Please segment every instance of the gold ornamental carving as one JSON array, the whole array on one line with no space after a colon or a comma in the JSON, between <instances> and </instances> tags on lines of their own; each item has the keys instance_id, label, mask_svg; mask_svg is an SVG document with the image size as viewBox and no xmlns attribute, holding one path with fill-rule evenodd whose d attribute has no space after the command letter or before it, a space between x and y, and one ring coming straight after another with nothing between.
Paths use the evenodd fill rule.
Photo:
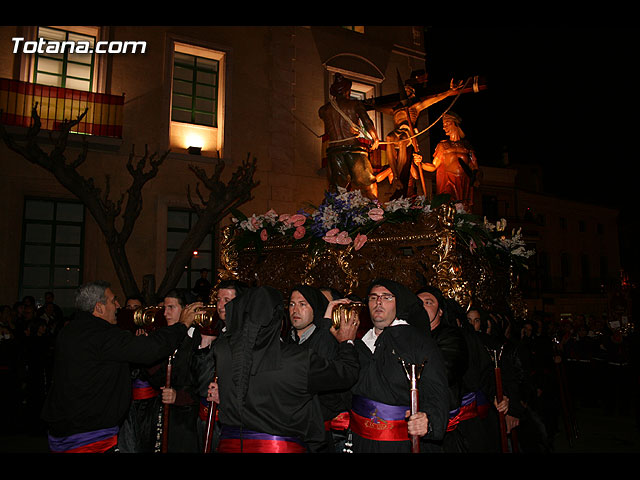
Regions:
<instances>
[{"instance_id":1,"label":"gold ornamental carving","mask_svg":"<svg viewBox=\"0 0 640 480\"><path fill-rule=\"evenodd\" d=\"M223 237L221 260L224 276L244 281L251 285L269 285L287 293L297 284L307 284L319 287L332 287L340 291L363 297L372 281L378 277L390 278L416 290L426 284L440 288L444 294L456 300L465 307L470 303L472 294L469 283L464 277L458 255L454 222L455 208L447 204L419 217L416 222L384 223L370 233L364 245L357 251L352 244L345 246L325 244L316 249L309 241L297 243L283 238L275 238L263 243L259 248L254 246L238 249L233 241L232 228L226 228Z\"/></svg>"}]
</instances>

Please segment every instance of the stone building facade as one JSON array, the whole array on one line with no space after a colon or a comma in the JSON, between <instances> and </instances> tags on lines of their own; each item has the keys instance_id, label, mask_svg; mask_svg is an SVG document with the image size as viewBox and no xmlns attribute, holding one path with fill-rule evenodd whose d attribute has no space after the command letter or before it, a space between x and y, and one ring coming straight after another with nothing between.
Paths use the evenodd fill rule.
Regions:
<instances>
[{"instance_id":1,"label":"stone building facade","mask_svg":"<svg viewBox=\"0 0 640 480\"><path fill-rule=\"evenodd\" d=\"M70 160L78 154L83 140L89 143L88 157L78 170L104 190L106 173L110 176L111 197L117 200L131 182L125 166L130 153L170 151L157 176L143 188L143 208L126 250L139 285L145 275L153 275L157 284L165 273L171 253L190 224L187 184L194 190L197 180L188 167L191 163L211 172L218 157L225 161L224 179L228 179L247 156L258 159L252 200L242 206L242 211L293 213L307 202L319 204L328 185L322 163L323 125L316 112L327 101L333 77L338 71L351 80L361 98L398 93L397 71L407 79L413 70L425 69L424 28L409 26L350 27L326 26L190 26L178 27L152 26L68 27L4 26L0 28L0 77L14 86L0 88L11 120L3 116L7 130L20 141L27 129L15 119L28 117L32 102L38 98L25 94L25 85L40 83L62 87L57 96L79 89L106 95L100 102L115 104L113 118L90 120L101 127L115 127L116 134L73 135L66 152ZM0 223L0 268L5 273L0 280L0 304L10 304L28 294L41 301L45 291L54 291L57 303L69 308L75 285L95 279L110 280L119 298L124 298L102 235L92 217L51 174L0 145L0 150L0 201L3 207ZM54 51L38 50L37 38L44 37L61 41L101 43L106 53L69 57ZM213 231L189 266L179 286L188 287L199 275L199 268L216 268L217 231ZM392 119L371 113L382 137L392 128ZM41 114L59 120L78 114L77 109ZM185 105L183 88L194 88L193 106ZM48 134L42 134L41 143L45 151L51 148ZM203 81L184 78L185 72L201 74ZM124 49L125 42L137 42L138 51ZM53 104L51 93L39 103Z\"/></svg>"}]
</instances>

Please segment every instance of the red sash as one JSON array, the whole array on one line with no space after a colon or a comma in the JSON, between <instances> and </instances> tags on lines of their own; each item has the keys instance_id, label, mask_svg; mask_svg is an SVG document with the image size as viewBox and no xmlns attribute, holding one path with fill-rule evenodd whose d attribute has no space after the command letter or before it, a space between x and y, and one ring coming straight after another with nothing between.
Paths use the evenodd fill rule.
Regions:
<instances>
[{"instance_id":1,"label":"red sash","mask_svg":"<svg viewBox=\"0 0 640 480\"><path fill-rule=\"evenodd\" d=\"M478 416L478 409L474 401L473 404L462 406L455 417L449 419L447 427L447 432L453 431L458 425L461 422Z\"/></svg>"},{"instance_id":2,"label":"red sash","mask_svg":"<svg viewBox=\"0 0 640 480\"><path fill-rule=\"evenodd\" d=\"M132 396L133 400L140 400L149 399L157 396L160 393L152 387L145 387L143 388L134 388L132 392Z\"/></svg>"},{"instance_id":3,"label":"red sash","mask_svg":"<svg viewBox=\"0 0 640 480\"><path fill-rule=\"evenodd\" d=\"M350 412L342 412L332 419L325 422L325 430L329 431L330 430L334 430L339 431L348 429L350 425Z\"/></svg>"},{"instance_id":4,"label":"red sash","mask_svg":"<svg viewBox=\"0 0 640 480\"><path fill-rule=\"evenodd\" d=\"M50 451L54 453L100 453L105 452L117 445L117 441L119 429L118 426L104 429L79 433L61 437L56 437L49 434L48 437Z\"/></svg>"},{"instance_id":5,"label":"red sash","mask_svg":"<svg viewBox=\"0 0 640 480\"><path fill-rule=\"evenodd\" d=\"M237 439L220 439L217 451L219 453L307 453L306 448L294 442L290 442L281 440Z\"/></svg>"},{"instance_id":6,"label":"red sash","mask_svg":"<svg viewBox=\"0 0 640 480\"><path fill-rule=\"evenodd\" d=\"M63 453L102 453L114 447L117 443L117 434L116 436L99 441L79 447L72 449L68 450Z\"/></svg>"},{"instance_id":7,"label":"red sash","mask_svg":"<svg viewBox=\"0 0 640 480\"><path fill-rule=\"evenodd\" d=\"M239 429L225 426L221 429L220 439L217 450L218 453L307 453L307 448L298 439L291 437L286 437L267 434L253 431L245 430L240 431Z\"/></svg>"},{"instance_id":8,"label":"red sash","mask_svg":"<svg viewBox=\"0 0 640 480\"><path fill-rule=\"evenodd\" d=\"M385 404L362 397L354 395L352 409L350 413L350 425L352 432L364 438L377 441L409 441L407 426L406 411L411 409L406 406L398 406Z\"/></svg>"},{"instance_id":9,"label":"red sash","mask_svg":"<svg viewBox=\"0 0 640 480\"><path fill-rule=\"evenodd\" d=\"M147 382L139 380L134 380L133 385L132 392L132 396L133 400L142 400L152 398L156 396L161 392L154 388Z\"/></svg>"},{"instance_id":10,"label":"red sash","mask_svg":"<svg viewBox=\"0 0 640 480\"><path fill-rule=\"evenodd\" d=\"M486 397L480 391L464 394L462 401L461 406L454 410L449 412L449 419L447 427L447 431L454 431L460 422L476 417L485 418L488 412L489 405L486 401Z\"/></svg>"}]
</instances>

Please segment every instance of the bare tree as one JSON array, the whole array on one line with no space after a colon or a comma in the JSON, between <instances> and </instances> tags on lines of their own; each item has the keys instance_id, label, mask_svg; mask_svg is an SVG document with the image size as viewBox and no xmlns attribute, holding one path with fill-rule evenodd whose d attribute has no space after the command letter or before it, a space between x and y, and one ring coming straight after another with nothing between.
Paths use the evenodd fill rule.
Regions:
<instances>
[{"instance_id":1,"label":"bare tree","mask_svg":"<svg viewBox=\"0 0 640 480\"><path fill-rule=\"evenodd\" d=\"M105 239L117 275L126 296L142 294L126 254L126 246L142 208L142 188L156 176L169 151L159 155L155 153L150 154L146 145L144 155L135 161L135 146L131 150L126 167L131 177L131 185L115 202L110 199L110 176L106 173L104 192L95 185L93 177L85 178L77 170L87 160L88 146L84 141L80 152L74 160L67 160L65 153L71 129L81 121L87 113L87 109L74 120L64 120L56 136L48 133L54 147L47 154L38 143L41 124L36 102L32 110L32 124L26 132L26 142L17 142L0 123L0 137L9 148L30 162L43 168L53 174L57 181L80 200L87 208L99 227ZM224 162L218 157L213 174L209 177L202 168L193 165L189 167L209 191L208 198L203 197L197 183L196 190L201 205L193 203L188 185L187 194L189 203L196 212L198 219L179 248L156 292L145 292L145 296L160 298L177 284L194 249L198 248L208 233L233 209L250 200L252 189L259 184L253 180L257 159L250 160L248 155L226 185L220 178L225 166Z\"/></svg>"}]
</instances>

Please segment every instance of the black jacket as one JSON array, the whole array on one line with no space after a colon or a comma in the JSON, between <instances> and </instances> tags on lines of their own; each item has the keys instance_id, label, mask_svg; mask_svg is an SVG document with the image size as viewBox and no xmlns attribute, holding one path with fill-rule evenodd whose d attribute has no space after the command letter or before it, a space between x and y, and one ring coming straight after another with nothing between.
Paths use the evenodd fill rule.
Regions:
<instances>
[{"instance_id":1,"label":"black jacket","mask_svg":"<svg viewBox=\"0 0 640 480\"><path fill-rule=\"evenodd\" d=\"M459 327L452 326L441 323L431 333L439 348L443 357L446 369L450 395L450 402L449 406L451 410L459 407L462 399L463 394L468 393L464 389L463 377L469 366L469 354L466 340L462 331Z\"/></svg>"},{"instance_id":2,"label":"black jacket","mask_svg":"<svg viewBox=\"0 0 640 480\"><path fill-rule=\"evenodd\" d=\"M42 411L42 419L49 424L50 432L53 436L63 436L117 426L124 420L131 401L131 388L130 363L151 364L171 355L188 330L182 323L156 331L147 336L136 336L131 332L109 323L86 312L79 312L73 320L61 330L56 342L54 361L53 382Z\"/></svg>"},{"instance_id":3,"label":"black jacket","mask_svg":"<svg viewBox=\"0 0 640 480\"><path fill-rule=\"evenodd\" d=\"M317 393L333 389L348 389L358 377L357 355L353 346L345 342L339 344L337 355L331 361L320 357L313 349L301 348L298 344L284 344L280 338L281 323L284 316L281 294L271 287L258 287L250 290L226 304L229 331L217 339L213 347L219 382L220 401L219 416L221 426L237 428L280 436L295 437L303 441L312 453L326 448L326 434Z\"/></svg>"},{"instance_id":4,"label":"black jacket","mask_svg":"<svg viewBox=\"0 0 640 480\"><path fill-rule=\"evenodd\" d=\"M411 364L425 364L418 381L419 399L419 410L428 414L430 430L422 439L424 442L441 441L445 434L449 411L449 393L446 368L442 354L433 338L425 336L424 332L410 325L402 325L387 326L377 338L375 351L373 354L361 339L355 341L360 363L360 375L357 383L352 389L353 394L390 405L411 406L410 385L400 359ZM410 451L410 442L387 441L386 442L358 439L358 453L387 452L397 453ZM356 445L354 438L354 450Z\"/></svg>"}]
</instances>

